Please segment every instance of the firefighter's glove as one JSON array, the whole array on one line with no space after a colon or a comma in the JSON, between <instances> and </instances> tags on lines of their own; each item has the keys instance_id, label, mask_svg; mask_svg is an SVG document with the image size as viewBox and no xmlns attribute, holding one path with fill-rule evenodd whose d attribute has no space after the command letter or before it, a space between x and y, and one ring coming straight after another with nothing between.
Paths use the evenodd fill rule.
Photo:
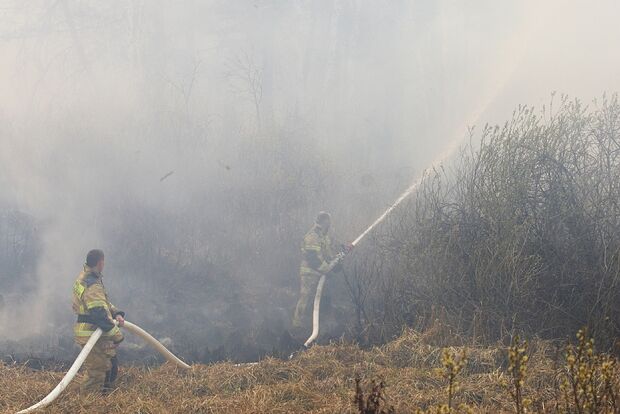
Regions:
<instances>
[{"instance_id":1,"label":"firefighter's glove","mask_svg":"<svg viewBox=\"0 0 620 414\"><path fill-rule=\"evenodd\" d=\"M341 262L345 255L344 252L339 252L335 257L329 264L329 272L334 271L336 272L341 270L342 268L342 264Z\"/></svg>"}]
</instances>

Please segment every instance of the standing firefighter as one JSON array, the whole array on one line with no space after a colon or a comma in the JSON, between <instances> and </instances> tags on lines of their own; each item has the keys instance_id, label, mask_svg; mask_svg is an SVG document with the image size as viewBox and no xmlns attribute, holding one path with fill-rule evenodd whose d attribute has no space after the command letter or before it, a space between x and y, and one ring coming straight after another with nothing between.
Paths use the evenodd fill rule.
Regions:
<instances>
[{"instance_id":1,"label":"standing firefighter","mask_svg":"<svg viewBox=\"0 0 620 414\"><path fill-rule=\"evenodd\" d=\"M123 335L113 321L117 320L119 326L123 326L125 313L120 311L110 303L102 281L104 264L104 253L100 250L91 250L88 254L84 268L73 285L73 309L77 316L77 321L74 327L75 340L80 346L84 346L93 332L99 327L104 332L84 362L85 376L80 386L80 392L107 392L111 390L113 383L116 378L118 369L116 354L116 349L119 343L123 341Z\"/></svg>"},{"instance_id":2,"label":"standing firefighter","mask_svg":"<svg viewBox=\"0 0 620 414\"><path fill-rule=\"evenodd\" d=\"M297 303L292 323L294 328L300 328L305 327L309 319L311 307L319 279L324 274L329 273L331 266L331 262L335 259L336 254L333 250L331 239L328 234L331 223L331 218L328 212L320 212L313 227L305 236L303 241L301 250L302 254L302 259L300 267L300 296ZM330 271L339 271L341 264L339 264ZM345 250L350 250L351 246L347 246Z\"/></svg>"}]
</instances>

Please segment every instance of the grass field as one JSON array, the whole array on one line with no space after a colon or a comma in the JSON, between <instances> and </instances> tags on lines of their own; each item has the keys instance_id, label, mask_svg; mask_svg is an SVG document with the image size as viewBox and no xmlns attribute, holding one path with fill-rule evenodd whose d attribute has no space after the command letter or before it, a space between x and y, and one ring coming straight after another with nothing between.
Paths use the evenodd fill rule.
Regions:
<instances>
[{"instance_id":1,"label":"grass field","mask_svg":"<svg viewBox=\"0 0 620 414\"><path fill-rule=\"evenodd\" d=\"M236 366L230 363L194 366L188 373L167 365L154 368L122 367L116 390L108 396L80 396L74 392L64 393L47 411L53 413L184 413L188 412L211 413L280 413L303 412L328 413L360 413L356 397L356 377L360 379L367 400L373 379L385 382L385 387L381 392L381 406L399 413L415 413L418 409L433 412L447 412L448 394L450 374L454 374L452 405L454 412L518 412L512 394L514 390L515 369L511 369L510 347L442 347L432 333L421 334L407 330L401 337L381 347L363 350L356 346L342 343L315 347L290 361L266 359L257 364ZM527 367L521 391L528 412L567 412L571 406L570 392L563 396L561 385L569 369L566 363L566 348L547 341L535 340L529 342L527 349L514 347L515 354ZM63 376L63 372L35 371L24 366L0 364L0 412L11 413L37 402L53 388ZM618 364L610 359L612 373L612 398L618 397ZM605 399L605 410L581 412L615 412L610 398L603 395L603 382L597 387L599 400ZM463 365L459 361L464 352L466 360ZM593 371L595 377L600 374L595 366ZM569 408L564 406L568 398Z\"/></svg>"}]
</instances>

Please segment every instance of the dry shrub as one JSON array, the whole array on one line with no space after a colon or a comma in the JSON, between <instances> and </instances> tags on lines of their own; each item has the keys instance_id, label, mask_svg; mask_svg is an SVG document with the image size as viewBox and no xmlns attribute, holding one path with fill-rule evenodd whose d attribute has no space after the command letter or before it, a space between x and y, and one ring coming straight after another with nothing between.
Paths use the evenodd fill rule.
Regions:
<instances>
[{"instance_id":1,"label":"dry shrub","mask_svg":"<svg viewBox=\"0 0 620 414\"><path fill-rule=\"evenodd\" d=\"M385 382L382 380L377 381L373 379L366 387L362 386L362 379L356 376L355 383L355 396L354 403L359 411L360 414L390 414L394 413L394 408L391 406L387 406L386 400L384 394Z\"/></svg>"},{"instance_id":2,"label":"dry shrub","mask_svg":"<svg viewBox=\"0 0 620 414\"><path fill-rule=\"evenodd\" d=\"M391 216L375 237L373 246L363 251L358 263L349 267L347 277L350 294L357 309L360 337L372 343L382 342L397 336L403 326L429 327L438 317L451 332L472 342L492 342L509 336L515 330L548 338L568 337L582 326L588 325L607 349L620 333L620 233L620 105L616 95L597 101L592 108L563 97L558 108L552 105L538 112L529 107L519 107L511 120L502 127L484 126L480 143L465 147L448 170L440 169L427 172L422 184L410 202Z\"/></svg>"}]
</instances>

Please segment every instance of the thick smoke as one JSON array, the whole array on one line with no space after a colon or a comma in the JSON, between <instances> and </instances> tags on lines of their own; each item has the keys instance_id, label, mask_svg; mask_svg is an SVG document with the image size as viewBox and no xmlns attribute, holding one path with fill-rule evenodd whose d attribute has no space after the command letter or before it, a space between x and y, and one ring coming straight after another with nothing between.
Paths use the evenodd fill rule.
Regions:
<instances>
[{"instance_id":1,"label":"thick smoke","mask_svg":"<svg viewBox=\"0 0 620 414\"><path fill-rule=\"evenodd\" d=\"M604 91L618 91L620 56L614 51L620 30L614 20L619 8L615 2L481 2L474 5L442 1L209 1L205 2L141 1L6 1L0 7L0 232L0 295L0 338L20 341L35 337L71 337L70 287L89 249L97 246L109 253L105 279L114 300L139 322L179 341L196 358L211 358L214 347L236 347L230 333L239 330L266 348L278 346L260 338L260 330L284 328L297 293L298 243L319 209L332 211L338 239L353 239L428 165L465 136L469 125L503 120L518 103L543 104L555 90L589 99ZM334 280L332 303L345 308L347 298Z\"/></svg>"}]
</instances>

